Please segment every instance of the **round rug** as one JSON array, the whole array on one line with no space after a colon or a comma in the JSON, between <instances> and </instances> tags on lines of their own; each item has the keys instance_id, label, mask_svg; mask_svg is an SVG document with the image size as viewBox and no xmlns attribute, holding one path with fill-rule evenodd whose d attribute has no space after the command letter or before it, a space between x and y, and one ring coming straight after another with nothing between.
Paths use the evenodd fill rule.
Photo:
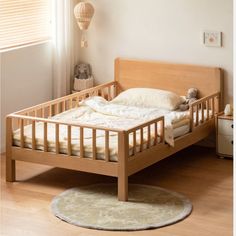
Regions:
<instances>
[{"instance_id":1,"label":"round rug","mask_svg":"<svg viewBox=\"0 0 236 236\"><path fill-rule=\"evenodd\" d=\"M52 202L52 211L57 217L69 223L83 227L104 230L112 230L127 231L148 229L153 228L157 228L176 223L191 214L192 206L189 200L185 197L175 192L158 187L143 185L129 184L129 202L122 202L117 200L117 184L96 184L96 185L74 188L68 190L55 197Z\"/></svg>"}]
</instances>

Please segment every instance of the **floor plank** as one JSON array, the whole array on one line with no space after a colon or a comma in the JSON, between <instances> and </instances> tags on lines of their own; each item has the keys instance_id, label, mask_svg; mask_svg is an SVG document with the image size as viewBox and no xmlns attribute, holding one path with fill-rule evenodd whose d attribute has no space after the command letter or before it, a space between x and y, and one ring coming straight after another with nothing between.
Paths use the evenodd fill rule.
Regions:
<instances>
[{"instance_id":1,"label":"floor plank","mask_svg":"<svg viewBox=\"0 0 236 236\"><path fill-rule=\"evenodd\" d=\"M22 162L17 162L17 175L16 173L17 182L11 183L5 183L5 156L1 156L1 216L0 235L9 236L22 236L26 235L39 236L60 236L64 235L75 236L106 236L125 235L142 236L146 235L155 236L200 236L231 236L232 234L233 176L232 160L217 158L213 149L197 147L190 147L130 177L129 182L145 184L158 186L170 189L186 195L191 201L194 208L192 214L186 219L174 225L154 230L130 232L114 232L91 230L78 227L68 224L54 217L50 210L50 203L53 197L65 190L72 187L104 182L115 182L115 178L50 167Z\"/></svg>"}]
</instances>

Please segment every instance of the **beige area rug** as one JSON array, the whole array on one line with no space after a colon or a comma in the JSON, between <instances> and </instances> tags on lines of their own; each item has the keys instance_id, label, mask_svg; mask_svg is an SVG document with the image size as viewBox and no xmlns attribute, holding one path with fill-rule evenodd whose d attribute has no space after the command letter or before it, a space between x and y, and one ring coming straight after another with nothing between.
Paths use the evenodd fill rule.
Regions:
<instances>
[{"instance_id":1,"label":"beige area rug","mask_svg":"<svg viewBox=\"0 0 236 236\"><path fill-rule=\"evenodd\" d=\"M144 185L129 184L129 202L121 202L117 200L117 186L114 184L98 184L84 187L73 188L66 191L55 197L52 202L52 211L57 217L69 223L79 226L89 228L104 230L129 231L163 227L167 225L173 224L187 217L191 212L192 206L189 200L185 197L177 193L161 188L152 186Z\"/></svg>"}]
</instances>

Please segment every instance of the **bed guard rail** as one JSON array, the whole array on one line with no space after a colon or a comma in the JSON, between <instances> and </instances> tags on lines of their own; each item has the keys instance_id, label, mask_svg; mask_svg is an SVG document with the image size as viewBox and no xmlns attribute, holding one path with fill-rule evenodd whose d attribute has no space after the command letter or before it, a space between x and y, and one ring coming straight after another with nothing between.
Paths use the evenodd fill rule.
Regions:
<instances>
[{"instance_id":1,"label":"bed guard rail","mask_svg":"<svg viewBox=\"0 0 236 236\"><path fill-rule=\"evenodd\" d=\"M118 137L118 155L120 147L126 146L128 148L124 148L124 153L126 157L131 156L135 156L136 152L136 147L139 146L140 148L138 152L142 152L150 148L158 145L164 142L164 117L157 118L127 130L111 128L106 128L101 126L97 126L80 124L74 124L57 120L48 119L14 114L7 115L7 139L13 146L13 131L18 129L19 131L20 148L27 148L26 143L25 126L30 125L31 133L31 146L32 150L37 150L36 126L38 123L42 123L43 135L43 152L53 152L56 154L60 154L60 125L66 126L67 136L67 150L65 155L72 156L72 128L79 128L79 134L78 141L80 158L85 158L85 139L84 134L86 129L90 130L92 134L91 140L92 156L92 160L97 160L97 132L104 131L104 161L109 162L110 160L110 144L109 146L110 135L115 133L126 142L124 146ZM49 150L48 129L49 124L54 126L55 144L55 151ZM132 148L133 152L130 152L131 138L133 143ZM138 140L136 137L140 135Z\"/></svg>"},{"instance_id":2,"label":"bed guard rail","mask_svg":"<svg viewBox=\"0 0 236 236\"><path fill-rule=\"evenodd\" d=\"M161 116L161 117L153 119L147 122L145 122L130 129L126 131L127 139L130 147L131 144L132 148L132 152L129 152L128 156L135 156L138 151L140 153L152 147L156 146L165 142L164 135L164 116ZM137 151L137 146L139 146L139 148ZM139 139L138 137L139 134Z\"/></svg>"},{"instance_id":3,"label":"bed guard rail","mask_svg":"<svg viewBox=\"0 0 236 236\"><path fill-rule=\"evenodd\" d=\"M216 92L216 93L210 95L202 98L190 104L190 111L191 127L190 125L191 131L193 131L193 129L205 123L210 120L215 118L215 114L217 114L220 110L220 92Z\"/></svg>"},{"instance_id":4,"label":"bed guard rail","mask_svg":"<svg viewBox=\"0 0 236 236\"><path fill-rule=\"evenodd\" d=\"M92 154L92 159L97 161L97 147L96 140L98 131L104 131L104 137L105 141L104 152L105 159L104 160L108 162L110 157L109 150L109 139L111 132L118 134L124 131L121 129L107 128L100 126L96 126L80 124L76 123L76 124L64 122L57 120L48 119L26 116L15 114L11 114L7 116L7 139L13 146L13 130L19 129L20 139L20 148L26 148L25 133L24 135L25 130L25 126L31 125L31 147L33 151L37 149L36 141L37 143L36 132L36 125L41 122L43 127L43 152L53 152L60 155L60 125L66 126L67 134L67 150L65 155L72 156L72 128L79 128L78 144L80 147L79 151L80 153L79 157L84 158L85 156L85 152L84 148L85 146L84 139L85 141L84 134L86 129L90 130L92 134L91 140ZM49 124L54 125L55 133L55 151L49 151L48 140L48 128ZM15 124L18 126L14 127L14 125Z\"/></svg>"},{"instance_id":5,"label":"bed guard rail","mask_svg":"<svg viewBox=\"0 0 236 236\"><path fill-rule=\"evenodd\" d=\"M15 112L12 114L17 114L29 116L34 116L43 118L47 118L55 115L65 111L79 106L79 103L86 98L93 96L97 96L97 95L101 96L109 101L113 99L117 94L117 83L118 82L115 81L111 82L96 86L92 88L88 89L78 92L62 97L53 100L34 106Z\"/></svg>"}]
</instances>

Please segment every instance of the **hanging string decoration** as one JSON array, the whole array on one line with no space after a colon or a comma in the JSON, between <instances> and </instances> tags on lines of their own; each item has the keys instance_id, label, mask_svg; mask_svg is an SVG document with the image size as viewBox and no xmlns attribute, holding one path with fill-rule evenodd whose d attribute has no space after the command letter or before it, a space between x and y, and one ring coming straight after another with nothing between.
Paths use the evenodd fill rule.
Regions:
<instances>
[{"instance_id":1,"label":"hanging string decoration","mask_svg":"<svg viewBox=\"0 0 236 236\"><path fill-rule=\"evenodd\" d=\"M88 28L90 24L92 18L94 14L94 7L88 2L81 2L77 4L74 9L74 13L77 23L79 27L82 32L81 41L81 47L88 47L88 44L86 34L85 32Z\"/></svg>"}]
</instances>

